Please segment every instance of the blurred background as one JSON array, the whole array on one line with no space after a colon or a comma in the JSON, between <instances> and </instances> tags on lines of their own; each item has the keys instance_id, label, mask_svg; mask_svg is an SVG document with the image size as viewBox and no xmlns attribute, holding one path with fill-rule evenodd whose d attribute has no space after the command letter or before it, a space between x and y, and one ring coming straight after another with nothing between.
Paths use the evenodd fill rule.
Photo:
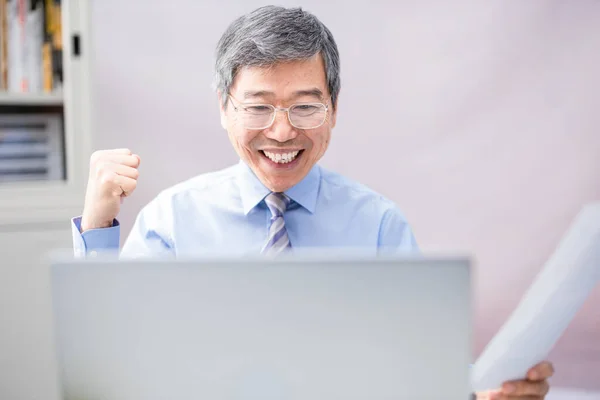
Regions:
<instances>
[{"instance_id":1,"label":"blurred background","mask_svg":"<svg viewBox=\"0 0 600 400\"><path fill-rule=\"evenodd\" d=\"M342 84L337 125L323 165L357 180L394 200L406 214L425 253L471 253L477 269L475 296L475 354L479 353L505 321L583 206L600 200L600 2L594 0L509 2L500 0L442 2L373 0L365 4L318 0L294 1L280 0L277 5L300 6L318 16L333 32L341 53ZM62 0L63 43L56 43L51 28L35 42L51 56L41 59L42 82L7 79L0 102L0 328L0 399L53 399L56 388L47 269L31 261L47 250L71 245L69 218L80 214L90 150L127 147L141 156L139 187L134 196L125 202L120 217L123 241L140 209L164 188L195 175L229 166L238 160L219 122L217 97L211 89L215 44L229 23L238 16L266 3L252 0L145 0ZM556 368L554 397L600 399L600 365L600 290L598 286L550 356ZM8 56L20 51L8 41Z\"/></svg>"}]
</instances>

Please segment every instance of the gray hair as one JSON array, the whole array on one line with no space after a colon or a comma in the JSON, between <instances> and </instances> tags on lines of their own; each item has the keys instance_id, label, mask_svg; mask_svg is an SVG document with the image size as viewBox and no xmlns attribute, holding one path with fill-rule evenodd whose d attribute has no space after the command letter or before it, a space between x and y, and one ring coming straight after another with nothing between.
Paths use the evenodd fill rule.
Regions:
<instances>
[{"instance_id":1,"label":"gray hair","mask_svg":"<svg viewBox=\"0 0 600 400\"><path fill-rule=\"evenodd\" d=\"M318 54L323 57L328 88L333 106L335 108L340 89L340 63L338 49L332 34L326 26L313 15L299 8L287 8L275 6L264 6L236 19L227 29L219 41L216 50L216 74L215 89L222 94L223 106L226 106L228 93L239 69L246 66L270 66L280 62L309 59Z\"/></svg>"}]
</instances>

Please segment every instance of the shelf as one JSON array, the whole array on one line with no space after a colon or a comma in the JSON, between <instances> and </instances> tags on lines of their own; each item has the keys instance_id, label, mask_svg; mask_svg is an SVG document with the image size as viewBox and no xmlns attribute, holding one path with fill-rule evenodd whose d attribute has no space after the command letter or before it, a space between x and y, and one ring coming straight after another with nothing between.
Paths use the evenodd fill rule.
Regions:
<instances>
[{"instance_id":1,"label":"shelf","mask_svg":"<svg viewBox=\"0 0 600 400\"><path fill-rule=\"evenodd\" d=\"M63 105L63 95L61 92L53 93L16 93L0 92L0 107L3 106L59 106Z\"/></svg>"}]
</instances>

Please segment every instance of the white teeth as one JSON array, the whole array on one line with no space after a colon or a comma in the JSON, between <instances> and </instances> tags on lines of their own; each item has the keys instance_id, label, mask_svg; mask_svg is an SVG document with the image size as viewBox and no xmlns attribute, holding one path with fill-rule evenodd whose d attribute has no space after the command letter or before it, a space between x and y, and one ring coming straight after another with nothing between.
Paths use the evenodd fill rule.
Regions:
<instances>
[{"instance_id":1,"label":"white teeth","mask_svg":"<svg viewBox=\"0 0 600 400\"><path fill-rule=\"evenodd\" d=\"M271 160L276 163L281 163L283 164L288 163L294 160L297 156L299 152L300 151L296 151L285 153L272 153L267 151L263 151L266 156Z\"/></svg>"}]
</instances>

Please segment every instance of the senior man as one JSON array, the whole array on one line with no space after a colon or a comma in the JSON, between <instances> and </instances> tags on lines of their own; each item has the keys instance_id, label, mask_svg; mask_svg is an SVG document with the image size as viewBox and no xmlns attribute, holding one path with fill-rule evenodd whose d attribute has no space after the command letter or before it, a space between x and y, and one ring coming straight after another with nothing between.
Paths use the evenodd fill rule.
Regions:
<instances>
[{"instance_id":1,"label":"senior man","mask_svg":"<svg viewBox=\"0 0 600 400\"><path fill-rule=\"evenodd\" d=\"M240 159L239 163L224 170L200 175L164 190L142 209L121 251L121 256L190 256L211 252L274 255L291 248L328 247L350 247L380 251L409 252L418 250L412 230L398 207L391 201L360 184L318 165L329 144L331 133L336 123L338 98L340 91L340 60L335 40L329 29L313 15L300 9L269 6L260 8L235 20L224 33L218 44L216 54L216 85L222 125ZM91 158L89 179L83 215L72 220L75 251L81 255L94 251L118 250L120 229L117 218L122 200L135 191L140 157L126 149L96 151ZM507 382L502 391L480 395L494 398L543 399L548 390L547 380L553 373L551 363L542 363L532 368L526 380Z\"/></svg>"}]
</instances>

